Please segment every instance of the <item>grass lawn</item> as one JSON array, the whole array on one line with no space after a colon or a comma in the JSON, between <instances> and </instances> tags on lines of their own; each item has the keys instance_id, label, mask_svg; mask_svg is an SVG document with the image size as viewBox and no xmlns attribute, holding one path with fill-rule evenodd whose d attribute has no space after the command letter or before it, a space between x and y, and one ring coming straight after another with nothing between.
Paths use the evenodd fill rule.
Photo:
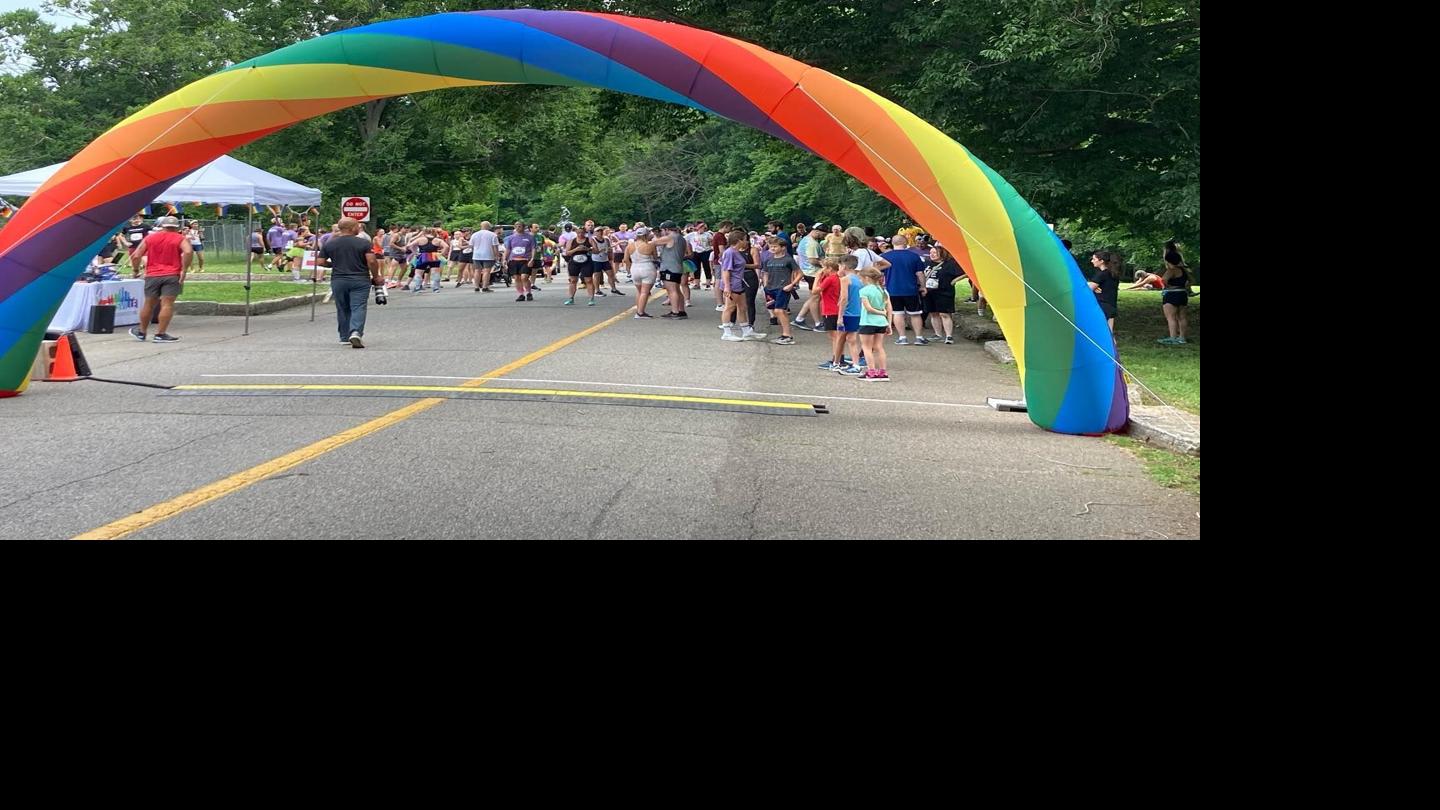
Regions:
<instances>
[{"instance_id":1,"label":"grass lawn","mask_svg":"<svg viewBox=\"0 0 1440 810\"><path fill-rule=\"evenodd\" d=\"M193 264L190 274L199 277L212 273L233 273L244 274L246 265L243 258L231 258L226 261L220 261L215 257L208 256L204 272L198 272ZM252 273L255 278L270 277L279 277L283 274L272 271L264 271L261 262L257 260L252 266ZM270 259L267 255L264 259Z\"/></svg>"},{"instance_id":2,"label":"grass lawn","mask_svg":"<svg viewBox=\"0 0 1440 810\"><path fill-rule=\"evenodd\" d=\"M1200 493L1200 458L1156 447L1127 437L1117 436L1109 436L1107 440L1128 449L1140 458L1148 475L1163 487L1183 490L1198 497Z\"/></svg>"},{"instance_id":3,"label":"grass lawn","mask_svg":"<svg viewBox=\"0 0 1440 810\"><path fill-rule=\"evenodd\" d=\"M1123 290L1119 293L1116 329L1121 363L1168 404L1196 414L1200 412L1200 297L1191 295L1188 308L1189 327L1186 345L1170 346L1156 343L1156 339L1169 336L1160 301L1161 293Z\"/></svg>"},{"instance_id":4,"label":"grass lawn","mask_svg":"<svg viewBox=\"0 0 1440 810\"><path fill-rule=\"evenodd\" d=\"M199 281L193 274L187 280L178 301L210 301L222 303L243 303L245 299L244 282L208 281ZM251 302L289 297L310 293L311 287L310 283L299 284L288 281L261 281L257 279L252 283ZM317 285L317 290L323 294L329 287L328 283Z\"/></svg>"}]
</instances>

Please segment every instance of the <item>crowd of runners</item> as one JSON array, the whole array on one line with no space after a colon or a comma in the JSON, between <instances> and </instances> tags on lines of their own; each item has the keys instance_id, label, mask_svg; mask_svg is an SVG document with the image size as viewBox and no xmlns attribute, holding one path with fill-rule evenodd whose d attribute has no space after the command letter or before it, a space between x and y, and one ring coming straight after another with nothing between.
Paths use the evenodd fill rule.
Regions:
<instances>
[{"instance_id":1,"label":"crowd of runners","mask_svg":"<svg viewBox=\"0 0 1440 810\"><path fill-rule=\"evenodd\" d=\"M689 319L697 307L717 312L722 342L766 340L778 345L795 345L795 331L828 333L829 355L819 368L870 381L888 381L884 337L894 333L896 345L953 344L955 290L965 273L942 245L930 245L918 228L885 239L864 228L798 223L792 231L779 222L768 223L763 234L723 220L712 231L706 222L623 223L610 227L588 220L583 223L563 222L549 228L520 220L507 227L482 221L476 228L399 225L370 236L386 288L438 293L450 285L480 293L514 294L517 305L532 302L541 291L552 290L565 306L596 306L601 298L631 295L619 286L633 287L635 319ZM968 301L985 315L984 296L974 291ZM652 313L652 299L664 291L663 314ZM757 320L763 317L779 334L757 331Z\"/></svg>"},{"instance_id":2,"label":"crowd of runners","mask_svg":"<svg viewBox=\"0 0 1440 810\"><path fill-rule=\"evenodd\" d=\"M796 345L796 331L827 334L829 353L818 368L870 381L889 380L885 336L894 335L893 346L953 344L957 286L963 281L978 315L986 315L986 299L943 245L931 243L919 228L908 228L885 239L866 227L798 223L792 228L773 220L760 232L723 220L712 231L706 222L621 223L614 227L565 221L548 228L518 220L508 227L481 221L475 228L401 225L366 233L360 224L348 219L317 235L305 221L285 225L279 218L251 233L250 248L265 269L290 273L294 281L322 280L330 262L326 245L348 227L347 244L365 250L364 262L350 261L351 273L386 289L439 293L449 286L488 293L515 294L515 304L527 304L548 289L567 306L594 306L610 295L630 300L620 284L633 287L635 319L688 320L694 310L714 308L723 342L768 340L780 346ZM1166 273L1137 275L1135 288L1147 285L1163 289L1171 336L1161 343L1184 344L1186 327L1183 296L1189 296L1189 271L1171 242L1166 247ZM1097 272L1090 281L1113 331L1119 259L1113 252L1097 251L1091 259ZM115 238L115 248L127 247L138 275L145 263L136 253L149 231L138 216ZM363 336L363 300L355 298L359 312L340 311L341 342L348 342L347 329ZM203 253L203 231L192 221L182 233L197 259ZM313 249L322 258L309 273L303 272L304 257ZM664 293L663 314L652 314L652 297Z\"/></svg>"}]
</instances>

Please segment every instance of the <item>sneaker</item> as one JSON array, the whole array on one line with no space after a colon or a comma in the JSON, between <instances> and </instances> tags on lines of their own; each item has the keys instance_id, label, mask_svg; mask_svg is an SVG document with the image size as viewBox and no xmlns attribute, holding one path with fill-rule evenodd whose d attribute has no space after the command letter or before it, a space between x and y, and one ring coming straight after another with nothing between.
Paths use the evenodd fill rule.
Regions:
<instances>
[{"instance_id":1,"label":"sneaker","mask_svg":"<svg viewBox=\"0 0 1440 810\"><path fill-rule=\"evenodd\" d=\"M868 358L862 356L856 366L863 369L868 367Z\"/></svg>"},{"instance_id":2,"label":"sneaker","mask_svg":"<svg viewBox=\"0 0 1440 810\"><path fill-rule=\"evenodd\" d=\"M773 326L778 326L779 324L778 319L772 316L769 320L769 324Z\"/></svg>"},{"instance_id":3,"label":"sneaker","mask_svg":"<svg viewBox=\"0 0 1440 810\"><path fill-rule=\"evenodd\" d=\"M767 337L767 333L760 333L753 331L753 329L748 328L742 331L741 338L749 340L759 340Z\"/></svg>"},{"instance_id":4,"label":"sneaker","mask_svg":"<svg viewBox=\"0 0 1440 810\"><path fill-rule=\"evenodd\" d=\"M154 342L175 342L179 340L179 338L165 333L159 333L154 338Z\"/></svg>"},{"instance_id":5,"label":"sneaker","mask_svg":"<svg viewBox=\"0 0 1440 810\"><path fill-rule=\"evenodd\" d=\"M676 319L688 319L688 313L684 311L680 312L676 314Z\"/></svg>"},{"instance_id":6,"label":"sneaker","mask_svg":"<svg viewBox=\"0 0 1440 810\"><path fill-rule=\"evenodd\" d=\"M523 302L526 300L524 295L522 294L523 295L518 295L516 299L514 300L517 302Z\"/></svg>"},{"instance_id":7,"label":"sneaker","mask_svg":"<svg viewBox=\"0 0 1440 810\"><path fill-rule=\"evenodd\" d=\"M489 287L483 287L478 291L488 293L493 292L493 289Z\"/></svg>"},{"instance_id":8,"label":"sneaker","mask_svg":"<svg viewBox=\"0 0 1440 810\"><path fill-rule=\"evenodd\" d=\"M1163 345L1176 345L1176 338L1166 337L1157 340L1156 342ZM134 334L134 330L132 328L132 334ZM141 337L140 339L142 340L145 338Z\"/></svg>"},{"instance_id":9,"label":"sneaker","mask_svg":"<svg viewBox=\"0 0 1440 810\"><path fill-rule=\"evenodd\" d=\"M929 339L933 342L938 342L943 339L940 334L936 333L931 335Z\"/></svg>"},{"instance_id":10,"label":"sneaker","mask_svg":"<svg viewBox=\"0 0 1440 810\"><path fill-rule=\"evenodd\" d=\"M360 348L364 348L361 335L357 332L352 332L348 339L348 343L353 347L358 349Z\"/></svg>"},{"instance_id":11,"label":"sneaker","mask_svg":"<svg viewBox=\"0 0 1440 810\"><path fill-rule=\"evenodd\" d=\"M851 365L846 365L835 369L838 373L847 376L858 377L864 374L864 370L857 366Z\"/></svg>"},{"instance_id":12,"label":"sneaker","mask_svg":"<svg viewBox=\"0 0 1440 810\"><path fill-rule=\"evenodd\" d=\"M597 304L596 299L592 298L588 301L587 306L596 306Z\"/></svg>"},{"instance_id":13,"label":"sneaker","mask_svg":"<svg viewBox=\"0 0 1440 810\"><path fill-rule=\"evenodd\" d=\"M870 382L886 382L890 381L887 372L883 371L872 371L864 380Z\"/></svg>"},{"instance_id":14,"label":"sneaker","mask_svg":"<svg viewBox=\"0 0 1440 810\"><path fill-rule=\"evenodd\" d=\"M624 296L626 294L622 291L617 289L612 288L610 291L611 294L620 296Z\"/></svg>"},{"instance_id":15,"label":"sneaker","mask_svg":"<svg viewBox=\"0 0 1440 810\"><path fill-rule=\"evenodd\" d=\"M655 317L647 313L637 313L634 317L638 319L652 319Z\"/></svg>"},{"instance_id":16,"label":"sneaker","mask_svg":"<svg viewBox=\"0 0 1440 810\"><path fill-rule=\"evenodd\" d=\"M570 306L574 304L574 298L566 298L563 303L564 306Z\"/></svg>"},{"instance_id":17,"label":"sneaker","mask_svg":"<svg viewBox=\"0 0 1440 810\"><path fill-rule=\"evenodd\" d=\"M953 336L946 336L943 341L945 345L953 345L954 341Z\"/></svg>"},{"instance_id":18,"label":"sneaker","mask_svg":"<svg viewBox=\"0 0 1440 810\"><path fill-rule=\"evenodd\" d=\"M902 335L896 339L895 344L898 345L909 345L907 338L903 335Z\"/></svg>"},{"instance_id":19,"label":"sneaker","mask_svg":"<svg viewBox=\"0 0 1440 810\"><path fill-rule=\"evenodd\" d=\"M680 316L672 312L668 312L661 316L659 316L663 319L675 319Z\"/></svg>"},{"instance_id":20,"label":"sneaker","mask_svg":"<svg viewBox=\"0 0 1440 810\"><path fill-rule=\"evenodd\" d=\"M846 366L855 365L851 357L847 355L842 355L841 365Z\"/></svg>"},{"instance_id":21,"label":"sneaker","mask_svg":"<svg viewBox=\"0 0 1440 810\"><path fill-rule=\"evenodd\" d=\"M714 308L716 312L724 312L724 306L722 305L718 305Z\"/></svg>"},{"instance_id":22,"label":"sneaker","mask_svg":"<svg viewBox=\"0 0 1440 810\"><path fill-rule=\"evenodd\" d=\"M818 365L817 369L824 371L834 371L840 368L840 367L832 361L827 361Z\"/></svg>"},{"instance_id":23,"label":"sneaker","mask_svg":"<svg viewBox=\"0 0 1440 810\"><path fill-rule=\"evenodd\" d=\"M1188 342L1186 338L1182 337L1176 337L1173 342L1176 345L1184 345Z\"/></svg>"},{"instance_id":24,"label":"sneaker","mask_svg":"<svg viewBox=\"0 0 1440 810\"><path fill-rule=\"evenodd\" d=\"M727 330L721 335L721 340L731 342L743 342L746 338L733 334L731 330Z\"/></svg>"},{"instance_id":25,"label":"sneaker","mask_svg":"<svg viewBox=\"0 0 1440 810\"><path fill-rule=\"evenodd\" d=\"M818 324L811 330L818 333L824 333L828 331L823 324Z\"/></svg>"},{"instance_id":26,"label":"sneaker","mask_svg":"<svg viewBox=\"0 0 1440 810\"><path fill-rule=\"evenodd\" d=\"M339 339L339 344L349 346L351 341L345 338Z\"/></svg>"},{"instance_id":27,"label":"sneaker","mask_svg":"<svg viewBox=\"0 0 1440 810\"><path fill-rule=\"evenodd\" d=\"M527 301L533 301L533 294L531 293L527 293L525 297L526 302Z\"/></svg>"},{"instance_id":28,"label":"sneaker","mask_svg":"<svg viewBox=\"0 0 1440 810\"><path fill-rule=\"evenodd\" d=\"M917 336L914 341L914 345L928 345L930 341L922 336Z\"/></svg>"},{"instance_id":29,"label":"sneaker","mask_svg":"<svg viewBox=\"0 0 1440 810\"><path fill-rule=\"evenodd\" d=\"M135 339L141 342L145 342L147 338L145 333L140 331L137 327L131 327L129 330L129 334Z\"/></svg>"},{"instance_id":30,"label":"sneaker","mask_svg":"<svg viewBox=\"0 0 1440 810\"><path fill-rule=\"evenodd\" d=\"M597 289L596 296L601 297L605 297L606 293L603 291L598 291Z\"/></svg>"},{"instance_id":31,"label":"sneaker","mask_svg":"<svg viewBox=\"0 0 1440 810\"><path fill-rule=\"evenodd\" d=\"M795 342L792 336L782 336L771 341L773 344L780 345L793 345Z\"/></svg>"},{"instance_id":32,"label":"sneaker","mask_svg":"<svg viewBox=\"0 0 1440 810\"><path fill-rule=\"evenodd\" d=\"M805 331L813 331L811 327L806 324L803 320L797 318L791 322L791 325L798 329Z\"/></svg>"}]
</instances>

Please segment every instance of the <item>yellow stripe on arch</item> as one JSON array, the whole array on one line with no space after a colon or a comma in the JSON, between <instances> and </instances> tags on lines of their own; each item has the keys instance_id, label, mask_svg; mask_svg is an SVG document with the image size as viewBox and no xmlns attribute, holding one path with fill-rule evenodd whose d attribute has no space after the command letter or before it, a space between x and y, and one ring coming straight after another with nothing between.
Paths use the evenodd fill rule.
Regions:
<instances>
[{"instance_id":1,"label":"yellow stripe on arch","mask_svg":"<svg viewBox=\"0 0 1440 810\"><path fill-rule=\"evenodd\" d=\"M1023 272L1013 224L992 183L965 149L938 129L901 107L862 87L854 86L877 104L907 135L925 160L938 185L942 199L922 200L920 204L936 212L932 217L921 211L910 212L918 219L923 219L942 243L961 241L967 246L972 267L989 303L997 313L1023 379L1024 369L1024 332L1023 309L1026 304L1026 289L1017 274ZM888 176L894 173L882 164L881 170ZM895 185L905 185L905 181L897 179ZM956 222L964 224L962 233Z\"/></svg>"}]
</instances>

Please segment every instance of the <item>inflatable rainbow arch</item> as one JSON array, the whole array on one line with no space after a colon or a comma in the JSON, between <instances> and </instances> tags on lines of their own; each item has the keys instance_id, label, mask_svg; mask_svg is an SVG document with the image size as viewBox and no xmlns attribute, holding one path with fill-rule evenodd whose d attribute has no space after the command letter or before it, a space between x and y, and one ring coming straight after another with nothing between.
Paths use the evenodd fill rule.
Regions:
<instances>
[{"instance_id":1,"label":"inflatable rainbow arch","mask_svg":"<svg viewBox=\"0 0 1440 810\"><path fill-rule=\"evenodd\" d=\"M948 248L982 287L1016 356L1032 421L1044 428L1064 433L1097 434L1122 428L1129 414L1125 391L1106 322L1076 263L1039 216L1000 176L940 131L893 103L832 74L735 39L673 23L622 16L568 11L492 10L388 21L335 33L287 47L195 82L133 114L90 144L38 190L0 233L0 395L22 392L46 326L74 281L116 228L176 179L235 148L301 121L370 100L451 87L514 84L564 85L602 88L695 107L772 134L824 158L895 203Z\"/></svg>"}]
</instances>

